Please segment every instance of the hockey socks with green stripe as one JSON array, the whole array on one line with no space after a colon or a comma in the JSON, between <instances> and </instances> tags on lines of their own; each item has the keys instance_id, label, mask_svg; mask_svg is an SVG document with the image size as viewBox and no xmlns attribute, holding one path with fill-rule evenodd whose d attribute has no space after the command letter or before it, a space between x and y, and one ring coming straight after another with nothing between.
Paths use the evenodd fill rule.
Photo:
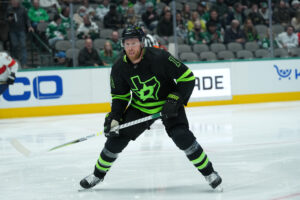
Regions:
<instances>
[{"instance_id":1,"label":"hockey socks with green stripe","mask_svg":"<svg viewBox=\"0 0 300 200\"><path fill-rule=\"evenodd\" d=\"M113 163L116 159L118 155L118 154L113 153L108 150L105 147L100 154L100 155L96 163L94 172L95 176L96 176L102 179L110 169Z\"/></svg>"},{"instance_id":2,"label":"hockey socks with green stripe","mask_svg":"<svg viewBox=\"0 0 300 200\"><path fill-rule=\"evenodd\" d=\"M211 174L214 170L212 164L209 160L208 157L202 148L196 140L190 147L183 151L187 154L186 155L188 158L196 168L200 171L202 175L207 176Z\"/></svg>"}]
</instances>

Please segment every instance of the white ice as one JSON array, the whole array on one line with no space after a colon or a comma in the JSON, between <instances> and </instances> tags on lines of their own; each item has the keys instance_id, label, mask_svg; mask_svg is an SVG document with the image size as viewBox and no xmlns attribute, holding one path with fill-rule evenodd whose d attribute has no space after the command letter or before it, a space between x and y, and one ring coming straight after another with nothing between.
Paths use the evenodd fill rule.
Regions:
<instances>
[{"instance_id":1,"label":"white ice","mask_svg":"<svg viewBox=\"0 0 300 200\"><path fill-rule=\"evenodd\" d=\"M160 121L155 122L150 131L147 131L123 151L107 175L104 182L89 190L82 190L79 185L79 181L93 171L94 165L106 139L103 135L72 145L36 156L27 158L15 150L10 143L10 139L15 138L33 152L38 153L63 143L100 131L104 120L104 114L95 114L32 118L8 119L0 120L0 200L64 200L79 199L90 200L94 199L117 200L194 200L293 200L300 199L300 101L288 102L187 108L187 113L190 123L190 127L213 163L215 169L222 176L224 192L220 193L213 191L194 167L166 134Z\"/></svg>"}]
</instances>

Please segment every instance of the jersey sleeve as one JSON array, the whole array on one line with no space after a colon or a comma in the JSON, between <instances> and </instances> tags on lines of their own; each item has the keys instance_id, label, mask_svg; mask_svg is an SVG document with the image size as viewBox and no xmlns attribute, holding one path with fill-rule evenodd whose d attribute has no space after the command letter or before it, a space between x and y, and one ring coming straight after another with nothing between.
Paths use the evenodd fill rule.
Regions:
<instances>
[{"instance_id":1,"label":"jersey sleeve","mask_svg":"<svg viewBox=\"0 0 300 200\"><path fill-rule=\"evenodd\" d=\"M111 113L114 118L119 120L124 112L131 98L130 87L128 84L121 75L121 71L117 69L113 65L110 78L111 93L112 99L111 109Z\"/></svg>"},{"instance_id":2,"label":"jersey sleeve","mask_svg":"<svg viewBox=\"0 0 300 200\"><path fill-rule=\"evenodd\" d=\"M191 70L183 63L174 57L169 53L165 52L163 56L164 61L164 67L166 71L166 74L170 79L175 80L177 87L177 91L173 92L178 92L181 96L185 105L187 105L189 99L193 91L195 83L195 78Z\"/></svg>"}]
</instances>

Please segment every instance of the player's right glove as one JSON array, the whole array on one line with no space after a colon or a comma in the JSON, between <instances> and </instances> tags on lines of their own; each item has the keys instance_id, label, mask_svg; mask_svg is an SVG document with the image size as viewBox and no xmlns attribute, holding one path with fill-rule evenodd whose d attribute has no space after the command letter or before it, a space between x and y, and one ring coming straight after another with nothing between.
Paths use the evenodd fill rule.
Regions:
<instances>
[{"instance_id":1,"label":"player's right glove","mask_svg":"<svg viewBox=\"0 0 300 200\"><path fill-rule=\"evenodd\" d=\"M167 119L175 117L179 116L178 115L178 111L180 107L181 105L182 107L182 101L179 93L173 92L175 93L170 93L167 97L166 102L163 107L161 113L162 113L162 117L163 119Z\"/></svg>"},{"instance_id":2,"label":"player's right glove","mask_svg":"<svg viewBox=\"0 0 300 200\"><path fill-rule=\"evenodd\" d=\"M105 118L104 127L104 132L106 137L115 137L119 136L119 131L118 129L113 131L112 131L114 127L119 126L119 120L113 118L112 114L110 113L108 113Z\"/></svg>"},{"instance_id":3,"label":"player's right glove","mask_svg":"<svg viewBox=\"0 0 300 200\"><path fill-rule=\"evenodd\" d=\"M11 85L14 84L15 80L16 77L14 72L11 72L8 77L7 82L6 80L7 84Z\"/></svg>"}]
</instances>

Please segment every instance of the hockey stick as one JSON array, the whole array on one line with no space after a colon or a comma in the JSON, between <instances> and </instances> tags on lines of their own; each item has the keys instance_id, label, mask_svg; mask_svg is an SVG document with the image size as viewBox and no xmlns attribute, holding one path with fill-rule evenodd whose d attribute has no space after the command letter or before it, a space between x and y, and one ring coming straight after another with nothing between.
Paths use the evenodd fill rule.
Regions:
<instances>
[{"instance_id":1,"label":"hockey stick","mask_svg":"<svg viewBox=\"0 0 300 200\"><path fill-rule=\"evenodd\" d=\"M132 126L145 122L151 120L159 118L162 116L161 113L158 113L142 118L126 123L113 128L112 131L113 131L126 128ZM93 137L101 135L103 132L104 131L100 131L100 132L90 135L74 140L57 146L51 148L45 151L46 152L52 151L63 147L67 146L84 141L89 139ZM33 154L32 153L32 152L23 145L16 139L12 139L10 142L15 149L22 154L27 157L28 157Z\"/></svg>"},{"instance_id":2,"label":"hockey stick","mask_svg":"<svg viewBox=\"0 0 300 200\"><path fill-rule=\"evenodd\" d=\"M8 84L7 83L6 81L0 81L0 85L4 84Z\"/></svg>"}]
</instances>

